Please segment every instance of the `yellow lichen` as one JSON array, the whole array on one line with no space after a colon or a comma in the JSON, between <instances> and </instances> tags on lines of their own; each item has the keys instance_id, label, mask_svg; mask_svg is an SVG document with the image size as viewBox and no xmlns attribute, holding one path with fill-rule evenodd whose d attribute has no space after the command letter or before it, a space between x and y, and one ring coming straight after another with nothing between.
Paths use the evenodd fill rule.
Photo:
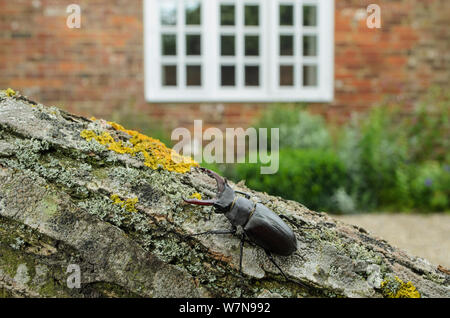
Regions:
<instances>
[{"instance_id":1,"label":"yellow lichen","mask_svg":"<svg viewBox=\"0 0 450 318\"><path fill-rule=\"evenodd\" d=\"M112 200L114 204L121 204L124 202L120 199L119 195L115 194L111 195L110 199Z\"/></svg>"},{"instance_id":2,"label":"yellow lichen","mask_svg":"<svg viewBox=\"0 0 450 318\"><path fill-rule=\"evenodd\" d=\"M97 134L91 130L83 130L80 134L80 136L88 141L97 137Z\"/></svg>"},{"instance_id":3,"label":"yellow lichen","mask_svg":"<svg viewBox=\"0 0 450 318\"><path fill-rule=\"evenodd\" d=\"M391 277L382 282L381 285L382 292L384 297L389 298L420 298L421 296L419 292L414 285L410 281L406 283L396 276L393 278Z\"/></svg>"},{"instance_id":4,"label":"yellow lichen","mask_svg":"<svg viewBox=\"0 0 450 318\"><path fill-rule=\"evenodd\" d=\"M137 212L137 210L135 206L138 202L138 198L135 198L127 199L124 201L120 199L119 195L115 194L112 194L110 198L113 202L113 204L119 205L127 211L130 212Z\"/></svg>"},{"instance_id":5,"label":"yellow lichen","mask_svg":"<svg viewBox=\"0 0 450 318\"><path fill-rule=\"evenodd\" d=\"M16 93L13 89L9 88L8 88L5 90L4 91L8 97L12 97L12 96L16 95Z\"/></svg>"},{"instance_id":6,"label":"yellow lichen","mask_svg":"<svg viewBox=\"0 0 450 318\"><path fill-rule=\"evenodd\" d=\"M104 132L100 135L97 135L93 130L83 130L80 135L88 141L94 139L103 145L107 146L109 150L122 154L129 154L134 156L138 153L142 154L144 158L144 164L153 169L161 168L169 171L183 173L189 172L191 168L199 165L189 157L182 156L173 150L167 147L160 141L142 134L136 131L126 129L122 126L113 122L108 122L115 130L124 132L131 136L130 140L126 143L120 140L116 141L108 132Z\"/></svg>"},{"instance_id":7,"label":"yellow lichen","mask_svg":"<svg viewBox=\"0 0 450 318\"><path fill-rule=\"evenodd\" d=\"M201 200L202 198L201 194L197 192L194 193L189 197L192 198L196 199Z\"/></svg>"},{"instance_id":8,"label":"yellow lichen","mask_svg":"<svg viewBox=\"0 0 450 318\"><path fill-rule=\"evenodd\" d=\"M127 199L122 207L124 207L126 211L131 212L137 212L137 208L136 210L135 206L138 202L138 198L130 198L132 199Z\"/></svg>"}]
</instances>

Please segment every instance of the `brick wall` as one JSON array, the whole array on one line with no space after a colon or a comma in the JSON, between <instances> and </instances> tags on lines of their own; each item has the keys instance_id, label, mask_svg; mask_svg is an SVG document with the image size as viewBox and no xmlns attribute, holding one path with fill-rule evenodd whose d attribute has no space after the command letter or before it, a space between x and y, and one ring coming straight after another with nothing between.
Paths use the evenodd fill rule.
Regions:
<instances>
[{"instance_id":1,"label":"brick wall","mask_svg":"<svg viewBox=\"0 0 450 318\"><path fill-rule=\"evenodd\" d=\"M62 106L69 110L80 114L111 118L117 113L129 110L141 111L172 128L177 126L192 127L194 119L202 118L205 122L204 129L211 125L222 127L239 127L248 125L267 105L260 104L148 104L144 99L142 1L132 0L26 0L0 0L0 88L10 87L46 104ZM329 120L344 121L352 111L364 111L387 98L400 102L408 108L431 85L448 86L450 75L450 27L450 0L378 0L382 14L382 29L370 29L366 27L366 6L374 1L336 0L335 21L335 99L333 103L308 105L313 112L324 114ZM82 9L82 29L70 29L66 27L66 6L72 3L79 3Z\"/></svg>"}]
</instances>

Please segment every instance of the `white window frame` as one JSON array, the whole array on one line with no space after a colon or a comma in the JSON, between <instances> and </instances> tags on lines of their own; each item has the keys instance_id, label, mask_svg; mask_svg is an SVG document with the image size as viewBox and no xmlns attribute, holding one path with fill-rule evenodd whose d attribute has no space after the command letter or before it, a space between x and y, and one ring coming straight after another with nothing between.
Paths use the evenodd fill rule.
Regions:
<instances>
[{"instance_id":1,"label":"white window frame","mask_svg":"<svg viewBox=\"0 0 450 318\"><path fill-rule=\"evenodd\" d=\"M334 0L201 0L201 57L187 57L179 53L185 50L184 33L189 33L190 26L184 26L184 12L180 9L184 0L172 0L178 3L176 32L178 56L168 58L177 64L177 86L171 87L161 85L161 66L162 60L160 43L161 31L164 27L160 25L159 8L159 0L144 0L144 49L145 97L148 102L181 103L186 102L331 102L334 97ZM279 4L294 4L295 11L294 20L302 17L301 10L304 5L313 4L317 6L317 27L304 27L295 30L294 47L299 50L299 36L303 33L316 32L318 36L317 46L318 57L305 57L298 54L289 58L295 62L295 87L279 87L279 66L285 57L279 57L279 35L283 30L283 26L279 26ZM236 86L221 86L220 77L220 64L228 59L220 56L220 36L222 27L220 25L220 4L235 3L236 19L235 31L236 39L236 56L231 58L236 66ZM243 57L243 41L244 33L242 27L243 13L243 4L259 3L260 37L259 41L260 56L255 58ZM259 60L260 70L260 79L258 87L243 86L243 58ZM184 86L185 65L186 60L202 63L202 87ZM318 67L318 86L306 87L301 85L300 65L313 61ZM297 21L297 25L302 25L302 21Z\"/></svg>"}]
</instances>

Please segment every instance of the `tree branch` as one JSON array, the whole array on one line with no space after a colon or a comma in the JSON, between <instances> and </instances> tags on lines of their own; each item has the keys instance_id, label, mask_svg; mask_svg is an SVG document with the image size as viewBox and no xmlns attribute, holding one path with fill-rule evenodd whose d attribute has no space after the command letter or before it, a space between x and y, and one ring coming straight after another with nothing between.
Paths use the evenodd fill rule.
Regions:
<instances>
[{"instance_id":1,"label":"tree branch","mask_svg":"<svg viewBox=\"0 0 450 318\"><path fill-rule=\"evenodd\" d=\"M287 281L261 248L246 243L243 255L243 274L239 273L239 237L231 235L206 235L190 237L189 234L232 227L224 216L213 212L212 207L190 206L181 199L197 192L205 199L214 195L215 181L194 167L186 173L174 172L181 167L173 165L156 150L148 145L146 153L136 148L134 139L144 137L102 120L94 121L67 113L54 107L46 107L17 94L13 95L0 92L0 296L26 296L121 297L125 296L162 297L247 297L270 296L297 297L366 297L401 296L449 297L449 275L423 259L410 256L380 239L374 237L361 228L344 224L322 213L311 211L298 203L251 190L243 186L233 186L252 195L252 199L261 202L278 214L295 230L299 249L290 257L274 256L276 262L288 277ZM69 264L78 264L81 274L81 288L68 288L67 281L71 274L66 272Z\"/></svg>"}]
</instances>

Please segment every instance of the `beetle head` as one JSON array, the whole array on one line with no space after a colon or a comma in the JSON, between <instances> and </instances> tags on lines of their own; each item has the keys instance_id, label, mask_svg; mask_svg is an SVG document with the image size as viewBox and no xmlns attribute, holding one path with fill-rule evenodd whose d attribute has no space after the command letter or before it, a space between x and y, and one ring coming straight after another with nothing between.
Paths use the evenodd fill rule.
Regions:
<instances>
[{"instance_id":1,"label":"beetle head","mask_svg":"<svg viewBox=\"0 0 450 318\"><path fill-rule=\"evenodd\" d=\"M230 210L230 208L233 202L235 197L235 193L233 189L228 185L227 181L216 173L208 169L202 168L199 169L205 172L216 180L218 191L217 198L209 200L187 199L182 199L187 203L199 205L213 205L219 213L224 213Z\"/></svg>"}]
</instances>

